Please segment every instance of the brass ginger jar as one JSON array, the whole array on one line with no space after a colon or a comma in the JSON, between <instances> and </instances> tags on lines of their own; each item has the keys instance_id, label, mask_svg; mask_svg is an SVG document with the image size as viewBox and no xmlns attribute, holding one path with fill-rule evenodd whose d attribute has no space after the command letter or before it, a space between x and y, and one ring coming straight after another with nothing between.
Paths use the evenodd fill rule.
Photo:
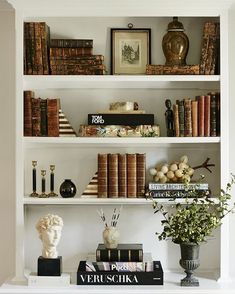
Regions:
<instances>
[{"instance_id":1,"label":"brass ginger jar","mask_svg":"<svg viewBox=\"0 0 235 294\"><path fill-rule=\"evenodd\" d=\"M168 31L164 36L162 42L162 46L163 50L166 60L165 65L170 66L175 66L173 65L181 66L186 65L186 57L188 52L189 46L189 41L187 36L184 32L184 27L182 23L178 21L178 17L173 17L173 21L168 24Z\"/></svg>"}]
</instances>

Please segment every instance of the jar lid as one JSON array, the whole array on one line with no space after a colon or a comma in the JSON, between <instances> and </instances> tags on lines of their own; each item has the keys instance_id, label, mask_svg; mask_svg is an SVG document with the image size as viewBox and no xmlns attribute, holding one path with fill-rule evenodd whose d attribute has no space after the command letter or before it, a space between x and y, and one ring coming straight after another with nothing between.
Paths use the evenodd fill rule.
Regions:
<instances>
[{"instance_id":1,"label":"jar lid","mask_svg":"<svg viewBox=\"0 0 235 294\"><path fill-rule=\"evenodd\" d=\"M168 24L168 31L184 31L184 27L182 23L178 21L178 17L173 17L173 21Z\"/></svg>"}]
</instances>

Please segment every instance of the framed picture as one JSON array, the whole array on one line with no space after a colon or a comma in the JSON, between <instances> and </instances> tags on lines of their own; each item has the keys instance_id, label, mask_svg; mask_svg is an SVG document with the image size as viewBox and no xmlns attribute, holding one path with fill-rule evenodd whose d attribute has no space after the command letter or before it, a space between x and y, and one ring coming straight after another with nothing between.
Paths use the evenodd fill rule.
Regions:
<instances>
[{"instance_id":1,"label":"framed picture","mask_svg":"<svg viewBox=\"0 0 235 294\"><path fill-rule=\"evenodd\" d=\"M111 73L114 75L118 75L127 74L132 75L145 74L146 70L146 65L151 63L151 29L135 29L125 28L123 29L111 29Z\"/></svg>"}]
</instances>

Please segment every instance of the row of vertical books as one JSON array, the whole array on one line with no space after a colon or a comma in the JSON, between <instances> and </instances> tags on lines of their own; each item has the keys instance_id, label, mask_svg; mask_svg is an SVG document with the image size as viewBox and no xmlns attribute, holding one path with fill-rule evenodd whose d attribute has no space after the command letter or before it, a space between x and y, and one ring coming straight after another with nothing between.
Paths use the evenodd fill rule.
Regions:
<instances>
[{"instance_id":1,"label":"row of vertical books","mask_svg":"<svg viewBox=\"0 0 235 294\"><path fill-rule=\"evenodd\" d=\"M144 197L145 190L146 174L146 154L98 154L98 198L105 198L130 197L128 198Z\"/></svg>"},{"instance_id":2,"label":"row of vertical books","mask_svg":"<svg viewBox=\"0 0 235 294\"><path fill-rule=\"evenodd\" d=\"M35 98L35 92L28 90L24 92L24 136L50 137L75 137L76 135L75 131L71 126L68 120L62 111L60 107L60 98L50 98L45 99L39 98Z\"/></svg>"},{"instance_id":3,"label":"row of vertical books","mask_svg":"<svg viewBox=\"0 0 235 294\"><path fill-rule=\"evenodd\" d=\"M59 137L59 116L60 100L56 98L54 99L47 99L35 98L35 93L32 91L24 91L24 136L38 136Z\"/></svg>"},{"instance_id":4,"label":"row of vertical books","mask_svg":"<svg viewBox=\"0 0 235 294\"><path fill-rule=\"evenodd\" d=\"M194 101L188 98L181 100L177 100L173 107L174 129L174 135L177 137L213 137L220 135L220 93L210 93L206 95L196 96Z\"/></svg>"},{"instance_id":5,"label":"row of vertical books","mask_svg":"<svg viewBox=\"0 0 235 294\"><path fill-rule=\"evenodd\" d=\"M50 74L57 75L87 75L85 74L94 75L101 75L106 73L106 69L104 63L104 56L100 55L93 55L93 40L89 39L50 39L50 29L45 22L24 22L24 73L28 75L46 75Z\"/></svg>"}]
</instances>

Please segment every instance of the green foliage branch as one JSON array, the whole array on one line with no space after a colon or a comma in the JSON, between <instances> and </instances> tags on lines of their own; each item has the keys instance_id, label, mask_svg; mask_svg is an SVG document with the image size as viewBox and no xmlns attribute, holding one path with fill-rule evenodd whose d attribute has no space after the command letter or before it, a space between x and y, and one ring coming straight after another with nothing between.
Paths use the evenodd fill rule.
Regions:
<instances>
[{"instance_id":1,"label":"green foliage branch","mask_svg":"<svg viewBox=\"0 0 235 294\"><path fill-rule=\"evenodd\" d=\"M235 182L235 175L231 174L231 181L226 186L225 190L221 189L220 193L216 199L217 200L212 200L207 194L202 198L198 195L196 189L189 191L189 197L184 198L184 202L176 203L175 212L169 212L166 207L154 200L153 201L153 205L154 213L160 213L163 217L161 224L163 228L161 233L156 233L159 240L163 240L170 239L174 242L179 244L182 243L199 243L207 241L207 237L211 236L214 229L218 228L222 223L222 219L228 214L234 211L235 203L230 204L232 186ZM187 190L188 183L185 183L185 189Z\"/></svg>"}]
</instances>

